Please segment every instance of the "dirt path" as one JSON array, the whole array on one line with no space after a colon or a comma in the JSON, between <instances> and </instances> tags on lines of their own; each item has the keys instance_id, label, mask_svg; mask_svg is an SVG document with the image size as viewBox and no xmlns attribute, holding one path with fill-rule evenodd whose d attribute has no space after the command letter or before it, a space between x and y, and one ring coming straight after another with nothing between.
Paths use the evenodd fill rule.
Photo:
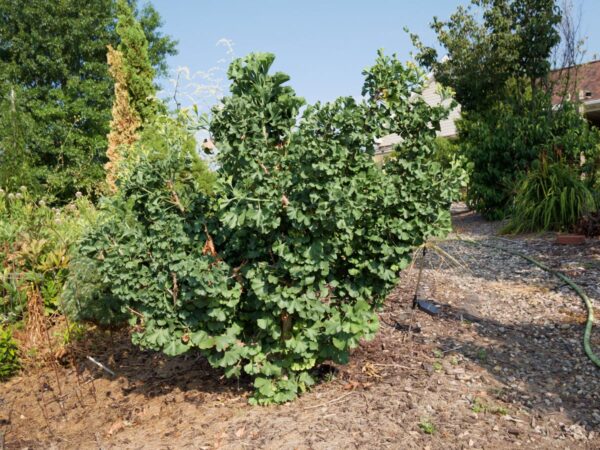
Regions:
<instances>
[{"instance_id":1,"label":"dirt path","mask_svg":"<svg viewBox=\"0 0 600 450\"><path fill-rule=\"evenodd\" d=\"M327 380L293 403L271 407L251 407L246 404L247 387L218 377L203 361L190 356L171 359L130 346L127 335L91 337L73 364L35 371L0 385L0 432L4 433L6 448L132 448L257 449L504 448L600 448L600 370L592 365L583 354L581 342L585 312L580 299L554 279L520 258L448 241L440 246L462 264L456 267L430 251L424 268L421 297L434 298L442 307L442 313L436 318L410 308L416 280L415 272L405 271L401 284L390 297L381 316L381 331L376 339L359 347L348 366L322 369ZM557 247L550 236L522 237L502 244L539 258L552 267L562 270L584 287L597 306L600 301L600 242L596 240L580 247ZM455 214L455 229L463 236L484 240L496 232L496 225L484 222L469 211ZM84 358L90 354L117 372L115 379ZM600 350L600 331L596 329L593 346Z\"/></svg>"}]
</instances>

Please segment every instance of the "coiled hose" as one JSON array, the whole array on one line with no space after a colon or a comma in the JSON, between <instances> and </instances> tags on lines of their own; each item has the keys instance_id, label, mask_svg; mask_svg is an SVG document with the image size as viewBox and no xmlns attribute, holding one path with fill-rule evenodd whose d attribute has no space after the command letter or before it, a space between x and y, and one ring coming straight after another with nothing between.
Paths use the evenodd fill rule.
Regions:
<instances>
[{"instance_id":1,"label":"coiled hose","mask_svg":"<svg viewBox=\"0 0 600 450\"><path fill-rule=\"evenodd\" d=\"M458 236L457 240L466 243L477 246L487 247L520 257L528 261L543 270L553 275L561 280L571 288L583 301L587 309L587 318L583 338L583 347L586 354L591 361L598 367L600 367L600 357L593 352L590 341L594 319L594 312L592 302L579 285L561 272L552 269L541 262L527 255L520 252L493 244L479 242Z\"/></svg>"}]
</instances>

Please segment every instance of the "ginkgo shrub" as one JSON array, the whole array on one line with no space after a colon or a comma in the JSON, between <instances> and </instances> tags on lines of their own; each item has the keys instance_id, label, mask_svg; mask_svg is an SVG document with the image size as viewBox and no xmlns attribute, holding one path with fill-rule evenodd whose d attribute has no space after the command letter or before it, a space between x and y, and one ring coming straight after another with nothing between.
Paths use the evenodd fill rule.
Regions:
<instances>
[{"instance_id":1,"label":"ginkgo shrub","mask_svg":"<svg viewBox=\"0 0 600 450\"><path fill-rule=\"evenodd\" d=\"M176 355L194 349L203 353L213 367L222 369L226 376L251 376L255 390L250 402L261 404L288 402L315 382L310 370L325 360L343 364L362 339L372 339L378 328L377 309L397 283L400 271L409 264L412 250L431 237L448 231L450 206L464 180L458 164L443 168L432 157L439 122L449 113L444 107L428 105L420 95L426 80L423 72L414 65L405 65L380 53L374 66L366 70L362 101L346 96L329 103L308 105L287 85L288 75L269 72L275 57L270 54L253 54L233 62L228 73L232 91L213 111L209 129L218 152L217 182L210 193L200 187L194 172L194 157L173 139L167 151L144 151L122 181L117 195L104 201L105 219L83 239L69 291L80 317L129 320L134 329L133 340L141 346ZM391 158L381 168L373 160L375 138L397 132L403 139Z\"/></svg>"}]
</instances>

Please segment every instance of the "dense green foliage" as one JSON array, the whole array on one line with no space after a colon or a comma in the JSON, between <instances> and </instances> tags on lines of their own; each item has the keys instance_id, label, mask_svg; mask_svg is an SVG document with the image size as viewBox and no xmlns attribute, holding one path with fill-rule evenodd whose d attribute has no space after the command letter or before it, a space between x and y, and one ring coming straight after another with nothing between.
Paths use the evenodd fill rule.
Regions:
<instances>
[{"instance_id":1,"label":"dense green foliage","mask_svg":"<svg viewBox=\"0 0 600 450\"><path fill-rule=\"evenodd\" d=\"M435 142L435 149L432 158L440 164L443 169L450 170L453 166L457 164L462 168L465 175L467 175L470 171L470 165L463 152L460 143L457 139L451 139L443 137L438 137Z\"/></svg>"},{"instance_id":2,"label":"dense green foliage","mask_svg":"<svg viewBox=\"0 0 600 450\"><path fill-rule=\"evenodd\" d=\"M214 110L210 130L219 151L219 178L212 195L208 195L194 174L194 161L178 139L170 139L161 151L155 143L142 152L121 183L118 195L106 201L104 220L84 237L69 291L79 317L129 319L135 326L134 342L173 355L198 348L214 367L222 368L227 376L250 375L256 389L252 402L265 403L288 401L314 383L309 370L324 360L346 363L350 350L373 335L378 327L376 309L398 280L398 272L409 264L411 251L431 236L445 232L449 223L448 208L462 180L455 165L445 172L431 157L435 144L435 129L448 112L442 107L431 107L419 98L408 100L422 89L425 77L417 68L380 55L374 67L365 71L364 102L345 97L330 103L307 106L298 121L302 101L286 83L289 77L282 73L269 74L274 57L269 54L255 54L233 62L229 70L231 94ZM401 133L404 142L381 170L373 160L374 140L385 132Z\"/></svg>"},{"instance_id":3,"label":"dense green foliage","mask_svg":"<svg viewBox=\"0 0 600 450\"><path fill-rule=\"evenodd\" d=\"M15 341L13 340L11 330L0 325L0 380L3 380L13 375L20 367L18 348Z\"/></svg>"},{"instance_id":4,"label":"dense green foliage","mask_svg":"<svg viewBox=\"0 0 600 450\"><path fill-rule=\"evenodd\" d=\"M471 0L471 7L461 7L446 21L440 21L435 17L431 26L446 54L446 58L439 60L437 49L423 45L417 35L411 35L418 51L417 60L433 71L436 81L453 89L457 100L464 111L486 111L496 102L505 98L508 83L512 85L509 90L514 91L515 81L521 94L527 88L535 85L532 80L545 79L551 66L548 59L552 49L560 40L557 25L562 17L555 0Z\"/></svg>"},{"instance_id":5,"label":"dense green foliage","mask_svg":"<svg viewBox=\"0 0 600 450\"><path fill-rule=\"evenodd\" d=\"M565 103L560 110L553 110L546 94L538 92L532 99L532 95L511 101L496 102L488 111L479 113L465 113L463 119L458 123L461 139L462 150L472 165L472 170L467 198L470 205L489 219L500 219L509 213L514 198L516 185L521 178L543 154L552 160L563 160L578 173L585 174L592 184L597 172L600 138L600 134L581 117L575 105ZM586 163L580 167L581 155L585 156Z\"/></svg>"},{"instance_id":6,"label":"dense green foliage","mask_svg":"<svg viewBox=\"0 0 600 450\"><path fill-rule=\"evenodd\" d=\"M597 209L594 197L586 182L581 179L579 172L563 162L549 163L543 158L520 182L517 188L511 219L504 231L517 233L543 230L562 231L569 231L577 224L581 217Z\"/></svg>"},{"instance_id":7,"label":"dense green foliage","mask_svg":"<svg viewBox=\"0 0 600 450\"><path fill-rule=\"evenodd\" d=\"M112 20L111 0L94 1L83 11L79 2L21 2L5 0L0 3L0 76L1 114L10 114L15 108L23 119L13 123L18 132L9 127L0 128L0 138L4 142L0 166L4 167L4 160L27 161L22 170L33 172L26 179L32 179L32 188L39 190L46 188L61 198L72 197L76 191L92 192L96 182L103 177L102 162L110 111L112 88L105 64L106 44L111 41L111 29L97 26ZM18 186L20 174L1 171L0 185L13 189ZM13 133L19 133L23 137L15 142Z\"/></svg>"},{"instance_id":8,"label":"dense green foliage","mask_svg":"<svg viewBox=\"0 0 600 450\"><path fill-rule=\"evenodd\" d=\"M153 303L164 299L166 282L173 283L170 266L196 263L196 257L202 256L203 237L189 238L197 226L194 222L196 217L202 218L205 213L203 196L209 196L213 189L215 176L197 154L195 137L187 130L191 119L183 115L176 120L160 115L144 131L123 162L118 195L102 199L99 205L100 215L96 225L88 230L78 255L71 264L72 274L66 289L67 309L81 319L94 321L106 325L115 325L127 319L131 308L137 308L138 297L145 296L145 301ZM184 295L186 287L185 281L178 281L176 290Z\"/></svg>"},{"instance_id":9,"label":"dense green foliage","mask_svg":"<svg viewBox=\"0 0 600 450\"><path fill-rule=\"evenodd\" d=\"M61 210L49 208L43 200L36 201L24 187L18 191L6 193L0 190L0 259L1 263L0 288L1 315L0 322L16 322L22 319L26 313L27 300L33 292L39 293L43 300L46 313L51 314L60 310L63 285L68 273L71 248L83 231L93 220L95 214L94 209L85 198L78 198Z\"/></svg>"},{"instance_id":10,"label":"dense green foliage","mask_svg":"<svg viewBox=\"0 0 600 450\"><path fill-rule=\"evenodd\" d=\"M501 219L511 212L518 182L532 167L540 157L563 161L575 172L586 176L592 186L597 173L600 135L580 116L577 105L566 103L557 108L552 105L551 94L553 89L548 76L550 68L549 58L552 50L560 41L558 26L562 13L554 0L472 0L470 8L461 7L446 21L434 20L431 26L448 57L439 61L436 49L424 46L417 36L412 36L418 51L417 59L433 71L436 81L453 89L462 109L462 119L458 122L460 151L467 159L471 172L467 197L468 204L489 219ZM582 156L586 162L580 167Z\"/></svg>"},{"instance_id":11,"label":"dense green foliage","mask_svg":"<svg viewBox=\"0 0 600 450\"><path fill-rule=\"evenodd\" d=\"M154 84L155 72L150 61L148 49L148 41L141 24L135 17L133 12L126 0L117 0L117 23L116 30L120 40L118 51L122 54L125 83L129 94L129 102L143 124L152 120L158 112L161 105L156 98L156 90Z\"/></svg>"},{"instance_id":12,"label":"dense green foliage","mask_svg":"<svg viewBox=\"0 0 600 450\"><path fill-rule=\"evenodd\" d=\"M25 183L31 192L49 194L61 202L68 202L76 192L95 193L99 181L104 178L103 168L112 100L113 88L106 64L106 48L109 43L116 47L120 40L115 25L116 11L115 0L94 0L86 2L83 9L81 2L73 0L55 1L30 1L0 0L0 187L12 190ZM160 24L159 16L150 6L141 11L140 20L150 43L149 52L151 60L159 70L164 70L166 54L174 52L173 42L160 34L157 28Z\"/></svg>"}]
</instances>

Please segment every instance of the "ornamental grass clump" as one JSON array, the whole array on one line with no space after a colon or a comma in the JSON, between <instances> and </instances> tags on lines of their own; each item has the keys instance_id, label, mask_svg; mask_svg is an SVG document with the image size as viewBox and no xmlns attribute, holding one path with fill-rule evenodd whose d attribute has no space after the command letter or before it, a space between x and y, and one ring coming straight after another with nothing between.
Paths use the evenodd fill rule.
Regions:
<instances>
[{"instance_id":1,"label":"ornamental grass clump","mask_svg":"<svg viewBox=\"0 0 600 450\"><path fill-rule=\"evenodd\" d=\"M310 370L325 360L343 364L362 339L371 339L378 329L377 309L398 281L399 272L409 264L411 252L429 237L445 233L449 224L449 206L464 181L458 164L444 170L432 157L439 121L447 115L446 108L429 106L419 95L427 78L416 66L403 64L380 53L374 66L366 71L362 102L347 96L325 104L308 105L287 85L288 75L269 72L275 56L259 53L234 61L228 71L232 91L213 112L209 131L219 152L217 181L210 193L202 190L192 172L193 158L172 140L169 152L144 152L122 183L118 195L106 201L106 221L83 240L79 262L95 285L88 296L77 296L79 313L131 321L136 344L175 355L197 348L213 366L222 369L226 376L251 376L255 390L250 402L261 404L288 402L315 382ZM393 157L380 168L373 159L375 137L397 132L403 138ZM83 279L72 283L72 290L91 285Z\"/></svg>"},{"instance_id":2,"label":"ornamental grass clump","mask_svg":"<svg viewBox=\"0 0 600 450\"><path fill-rule=\"evenodd\" d=\"M578 171L561 161L555 162L548 162L546 158L542 158L529 173L522 178L517 188L512 215L508 224L503 232L512 233L546 231L569 231L587 214L596 210L598 206L592 192L585 180L581 178Z\"/></svg>"}]
</instances>

